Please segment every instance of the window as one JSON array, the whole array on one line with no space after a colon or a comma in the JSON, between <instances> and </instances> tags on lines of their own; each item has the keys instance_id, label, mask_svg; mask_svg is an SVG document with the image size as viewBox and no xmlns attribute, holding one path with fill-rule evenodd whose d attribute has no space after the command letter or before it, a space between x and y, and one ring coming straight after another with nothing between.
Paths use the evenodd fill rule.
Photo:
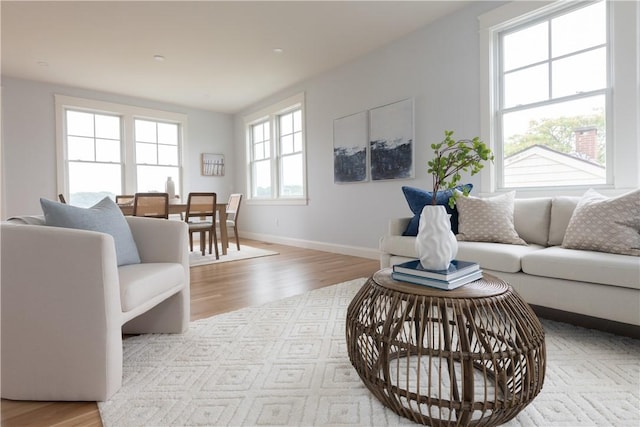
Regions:
<instances>
[{"instance_id":1,"label":"window","mask_svg":"<svg viewBox=\"0 0 640 427\"><path fill-rule=\"evenodd\" d=\"M284 201L288 203L306 203L305 154L304 121L304 95L300 94L245 118L247 133L248 178L250 199L255 202L261 201L265 202Z\"/></svg>"},{"instance_id":2,"label":"window","mask_svg":"<svg viewBox=\"0 0 640 427\"><path fill-rule=\"evenodd\" d=\"M185 131L186 119L184 115L56 95L57 138L58 154L58 191L67 195L68 203L78 206L91 206L106 196L114 198L118 194L132 194L136 192L165 191L165 182L171 176L180 194L181 182L182 137Z\"/></svg>"},{"instance_id":3,"label":"window","mask_svg":"<svg viewBox=\"0 0 640 427\"><path fill-rule=\"evenodd\" d=\"M148 120L134 119L136 154L136 164L137 188L144 192L155 191L164 191L164 185L159 188L159 184L166 182L167 178L171 177L177 187L180 188L179 124L173 123L166 123Z\"/></svg>"},{"instance_id":4,"label":"window","mask_svg":"<svg viewBox=\"0 0 640 427\"><path fill-rule=\"evenodd\" d=\"M497 105L494 125L497 142L496 147L499 188L592 186L606 184L609 165L607 128L610 94L608 79L608 56L607 4L603 1L592 3L571 4L570 8L552 11L497 30L494 55L496 71Z\"/></svg>"},{"instance_id":5,"label":"window","mask_svg":"<svg viewBox=\"0 0 640 427\"><path fill-rule=\"evenodd\" d=\"M252 189L251 193L253 197L265 197L270 198L272 194L271 177L271 162L270 125L269 121L264 121L250 126L251 130L252 159Z\"/></svg>"},{"instance_id":6,"label":"window","mask_svg":"<svg viewBox=\"0 0 640 427\"><path fill-rule=\"evenodd\" d=\"M68 182L70 198L69 203L85 206L91 206L100 199L107 195L119 194L122 187L121 138L121 119L117 116L93 113L69 109L65 111Z\"/></svg>"}]
</instances>

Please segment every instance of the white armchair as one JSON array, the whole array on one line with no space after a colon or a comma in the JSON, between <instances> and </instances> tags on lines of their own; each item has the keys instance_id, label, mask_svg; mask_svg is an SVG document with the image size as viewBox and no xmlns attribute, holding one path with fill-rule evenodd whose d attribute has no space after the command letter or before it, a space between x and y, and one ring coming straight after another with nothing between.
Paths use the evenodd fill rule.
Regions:
<instances>
[{"instance_id":1,"label":"white armchair","mask_svg":"<svg viewBox=\"0 0 640 427\"><path fill-rule=\"evenodd\" d=\"M187 227L184 222L134 217L127 217L142 263L118 267L113 236L104 233L39 225L19 225L8 222L1 223L1 397L9 399L30 400L105 401L120 388L122 381L122 333L181 333L187 330L190 318L189 272Z\"/></svg>"}]
</instances>

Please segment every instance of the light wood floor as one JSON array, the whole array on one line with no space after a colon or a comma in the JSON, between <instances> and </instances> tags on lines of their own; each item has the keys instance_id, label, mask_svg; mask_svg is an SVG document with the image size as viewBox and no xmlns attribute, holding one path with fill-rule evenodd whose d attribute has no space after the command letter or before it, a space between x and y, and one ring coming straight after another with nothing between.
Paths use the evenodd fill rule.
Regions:
<instances>
[{"instance_id":1,"label":"light wood floor","mask_svg":"<svg viewBox=\"0 0 640 427\"><path fill-rule=\"evenodd\" d=\"M252 246L278 251L279 255L240 261L195 267L191 268L191 320L203 318L249 306L257 305L295 295L314 289L361 277L368 277L380 267L378 261L286 246L247 240L241 240L241 244L245 243ZM20 426L102 426L96 402L20 402L2 399L0 410L1 414L0 423L3 427Z\"/></svg>"}]
</instances>

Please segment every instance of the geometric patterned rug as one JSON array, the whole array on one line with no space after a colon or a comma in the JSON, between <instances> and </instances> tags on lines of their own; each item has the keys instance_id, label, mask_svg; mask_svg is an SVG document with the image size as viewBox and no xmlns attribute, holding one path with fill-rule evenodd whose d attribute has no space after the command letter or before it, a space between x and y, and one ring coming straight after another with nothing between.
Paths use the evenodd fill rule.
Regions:
<instances>
[{"instance_id":1,"label":"geometric patterned rug","mask_svg":"<svg viewBox=\"0 0 640 427\"><path fill-rule=\"evenodd\" d=\"M304 426L336 425L379 426L416 425L384 407L364 386L349 361L345 343L345 321L347 306L366 279L357 279L260 306L248 308L192 322L189 331L182 335L154 334L131 337L124 340L124 369L123 386L110 401L97 403L105 427L150 426L245 426L268 425ZM547 353L546 375L543 389L531 404L505 426L640 426L640 341L543 319Z\"/></svg>"}]
</instances>

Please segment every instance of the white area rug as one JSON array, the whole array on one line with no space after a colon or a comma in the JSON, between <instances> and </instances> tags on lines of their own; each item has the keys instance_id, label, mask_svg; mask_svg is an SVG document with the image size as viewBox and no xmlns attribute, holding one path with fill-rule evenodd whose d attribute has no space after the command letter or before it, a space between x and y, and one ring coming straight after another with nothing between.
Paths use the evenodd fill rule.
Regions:
<instances>
[{"instance_id":1,"label":"white area rug","mask_svg":"<svg viewBox=\"0 0 640 427\"><path fill-rule=\"evenodd\" d=\"M203 257L197 244L194 244L194 251L189 253L190 262L190 266L195 266L218 263L240 260L245 259L261 257L273 255L277 255L278 252L257 248L241 244L240 251L237 250L237 246L235 244L231 244L227 250L227 254L223 255L219 244L219 258L217 261L214 253L209 256L208 249Z\"/></svg>"},{"instance_id":2,"label":"white area rug","mask_svg":"<svg viewBox=\"0 0 640 427\"><path fill-rule=\"evenodd\" d=\"M359 279L275 302L193 322L189 331L183 335L144 335L127 339L124 343L124 385L110 401L97 404L105 427L146 426L231 426L280 425L298 426L341 425L377 426L416 425L382 406L363 385L349 361L345 343L345 319L347 306L365 280ZM508 426L638 426L640 421L640 341L544 320L547 354L547 369L543 391Z\"/></svg>"}]
</instances>

